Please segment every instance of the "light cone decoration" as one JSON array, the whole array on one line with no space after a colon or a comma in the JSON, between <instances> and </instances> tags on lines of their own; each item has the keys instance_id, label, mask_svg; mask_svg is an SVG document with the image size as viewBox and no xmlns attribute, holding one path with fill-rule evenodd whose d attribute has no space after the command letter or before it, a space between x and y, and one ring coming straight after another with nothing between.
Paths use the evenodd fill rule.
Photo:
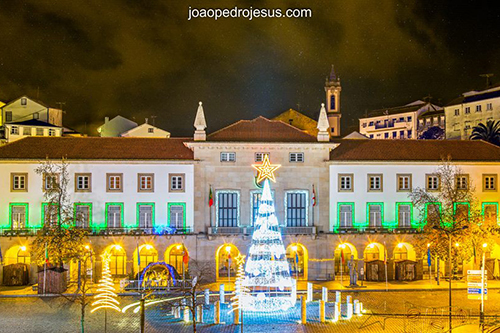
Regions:
<instances>
[{"instance_id":1,"label":"light cone decoration","mask_svg":"<svg viewBox=\"0 0 500 333\"><path fill-rule=\"evenodd\" d=\"M244 280L245 274L244 272L245 256L240 254L235 258L237 269L235 284L235 295L231 299L233 302L233 306L230 312L239 310L244 308L244 303L248 295L248 288L242 285Z\"/></svg>"},{"instance_id":2,"label":"light cone decoration","mask_svg":"<svg viewBox=\"0 0 500 333\"><path fill-rule=\"evenodd\" d=\"M290 275L290 267L286 257L286 253L281 234L270 189L269 179L265 179L263 191L251 243L245 268L245 277L242 286L249 290L240 306L247 311L267 312L272 311L286 310L295 305L295 299L292 295L292 279Z\"/></svg>"},{"instance_id":3,"label":"light cone decoration","mask_svg":"<svg viewBox=\"0 0 500 333\"><path fill-rule=\"evenodd\" d=\"M99 287L96 291L97 293L94 297L95 301L91 304L92 308L91 313L92 313L100 309L111 309L116 311L121 312L118 301L110 271L109 264L111 260L111 253L105 252L102 256L103 269L102 270L102 277L99 282Z\"/></svg>"}]
</instances>

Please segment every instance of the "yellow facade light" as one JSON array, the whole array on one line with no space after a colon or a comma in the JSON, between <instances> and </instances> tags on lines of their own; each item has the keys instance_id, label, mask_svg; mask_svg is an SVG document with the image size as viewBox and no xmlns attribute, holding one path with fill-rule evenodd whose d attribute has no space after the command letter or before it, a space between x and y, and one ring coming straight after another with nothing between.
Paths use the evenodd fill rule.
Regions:
<instances>
[{"instance_id":1,"label":"yellow facade light","mask_svg":"<svg viewBox=\"0 0 500 333\"><path fill-rule=\"evenodd\" d=\"M371 249L373 249L375 247L375 243L370 243L368 247Z\"/></svg>"},{"instance_id":2,"label":"yellow facade light","mask_svg":"<svg viewBox=\"0 0 500 333\"><path fill-rule=\"evenodd\" d=\"M459 247L459 243L458 242L454 244L456 245L454 246Z\"/></svg>"},{"instance_id":3,"label":"yellow facade light","mask_svg":"<svg viewBox=\"0 0 500 333\"><path fill-rule=\"evenodd\" d=\"M489 245L486 243L485 242L482 246L484 247L482 248L485 248Z\"/></svg>"},{"instance_id":4,"label":"yellow facade light","mask_svg":"<svg viewBox=\"0 0 500 333\"><path fill-rule=\"evenodd\" d=\"M89 245L85 245L84 247L87 251L88 249L89 251L90 247Z\"/></svg>"},{"instance_id":5,"label":"yellow facade light","mask_svg":"<svg viewBox=\"0 0 500 333\"><path fill-rule=\"evenodd\" d=\"M27 248L25 247L27 246L22 246L20 247L21 251L25 252Z\"/></svg>"},{"instance_id":6,"label":"yellow facade light","mask_svg":"<svg viewBox=\"0 0 500 333\"><path fill-rule=\"evenodd\" d=\"M402 243L400 243L396 246L401 249L402 247L403 249L404 244Z\"/></svg>"},{"instance_id":7,"label":"yellow facade light","mask_svg":"<svg viewBox=\"0 0 500 333\"><path fill-rule=\"evenodd\" d=\"M231 246L229 245L228 244L225 248L226 252L229 253L231 252Z\"/></svg>"},{"instance_id":8,"label":"yellow facade light","mask_svg":"<svg viewBox=\"0 0 500 333\"><path fill-rule=\"evenodd\" d=\"M345 249L346 245L343 243L339 246L341 249Z\"/></svg>"},{"instance_id":9,"label":"yellow facade light","mask_svg":"<svg viewBox=\"0 0 500 333\"><path fill-rule=\"evenodd\" d=\"M293 251L296 252L297 252L297 245L293 245L292 248Z\"/></svg>"},{"instance_id":10,"label":"yellow facade light","mask_svg":"<svg viewBox=\"0 0 500 333\"><path fill-rule=\"evenodd\" d=\"M176 249L180 250L182 247L182 245L180 244L176 246Z\"/></svg>"},{"instance_id":11,"label":"yellow facade light","mask_svg":"<svg viewBox=\"0 0 500 333\"><path fill-rule=\"evenodd\" d=\"M429 243L428 242L427 247L430 247L431 244Z\"/></svg>"},{"instance_id":12,"label":"yellow facade light","mask_svg":"<svg viewBox=\"0 0 500 333\"><path fill-rule=\"evenodd\" d=\"M154 247L152 245L148 244L146 244L145 248L148 250L150 250Z\"/></svg>"}]
</instances>

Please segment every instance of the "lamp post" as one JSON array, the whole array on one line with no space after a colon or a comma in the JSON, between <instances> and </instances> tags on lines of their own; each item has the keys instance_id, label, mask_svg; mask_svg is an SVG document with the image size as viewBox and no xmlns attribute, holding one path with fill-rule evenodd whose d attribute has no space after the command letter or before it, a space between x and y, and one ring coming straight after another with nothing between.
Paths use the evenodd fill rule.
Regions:
<instances>
[{"instance_id":1,"label":"lamp post","mask_svg":"<svg viewBox=\"0 0 500 333\"><path fill-rule=\"evenodd\" d=\"M484 304L485 274L485 259L486 249L488 245L489 244L485 243L481 246L483 246L482 260L481 275L481 297L480 318L480 322L482 331L484 331Z\"/></svg>"}]
</instances>

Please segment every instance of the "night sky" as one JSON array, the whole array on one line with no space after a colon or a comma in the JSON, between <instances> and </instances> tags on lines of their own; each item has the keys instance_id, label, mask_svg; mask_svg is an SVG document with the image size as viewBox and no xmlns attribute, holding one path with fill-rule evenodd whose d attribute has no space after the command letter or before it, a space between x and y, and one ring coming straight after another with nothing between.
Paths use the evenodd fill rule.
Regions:
<instances>
[{"instance_id":1,"label":"night sky","mask_svg":"<svg viewBox=\"0 0 500 333\"><path fill-rule=\"evenodd\" d=\"M145 117L156 116L156 125L171 132L173 136L191 136L198 101L203 100L209 133L240 119L250 119L260 115L272 117L289 108L299 108L303 113L316 118L324 98L324 81L334 63L342 83L343 135L368 110L405 104L431 94L434 102L446 103L463 92L485 87L485 79L478 74L495 72L494 83L500 82L500 15L497 10L475 1L331 1L177 1L96 0L74 1L15 1L1 0L0 6L0 100L5 102L25 94L53 106L65 101L64 124L93 135L105 116L123 115L143 124ZM199 19L188 21L188 7L235 7L312 8L313 18L293 19Z\"/></svg>"}]
</instances>

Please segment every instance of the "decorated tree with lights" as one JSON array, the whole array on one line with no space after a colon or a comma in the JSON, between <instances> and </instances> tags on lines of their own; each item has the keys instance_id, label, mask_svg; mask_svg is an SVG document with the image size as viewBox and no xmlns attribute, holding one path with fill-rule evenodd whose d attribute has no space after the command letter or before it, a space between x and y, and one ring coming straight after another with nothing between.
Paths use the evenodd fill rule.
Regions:
<instances>
[{"instance_id":1,"label":"decorated tree with lights","mask_svg":"<svg viewBox=\"0 0 500 333\"><path fill-rule=\"evenodd\" d=\"M294 305L296 301L292 294L293 281L290 275L290 268L286 256L286 252L282 238L271 192L269 180L275 181L273 173L280 165L271 165L266 154L262 165L254 166L259 172L258 181L264 181L264 185L257 217L245 269L245 278L243 284L249 291L241 305L245 310L254 311L271 311L286 310Z\"/></svg>"},{"instance_id":2,"label":"decorated tree with lights","mask_svg":"<svg viewBox=\"0 0 500 333\"><path fill-rule=\"evenodd\" d=\"M107 325L107 310L110 309L118 312L122 312L119 306L119 301L117 300L117 296L112 277L109 265L111 260L111 253L108 251L102 255L102 262L103 266L102 271L102 278L100 279L98 289L96 290L95 301L91 304L92 308L91 313L101 309L105 310L105 332Z\"/></svg>"}]
</instances>

